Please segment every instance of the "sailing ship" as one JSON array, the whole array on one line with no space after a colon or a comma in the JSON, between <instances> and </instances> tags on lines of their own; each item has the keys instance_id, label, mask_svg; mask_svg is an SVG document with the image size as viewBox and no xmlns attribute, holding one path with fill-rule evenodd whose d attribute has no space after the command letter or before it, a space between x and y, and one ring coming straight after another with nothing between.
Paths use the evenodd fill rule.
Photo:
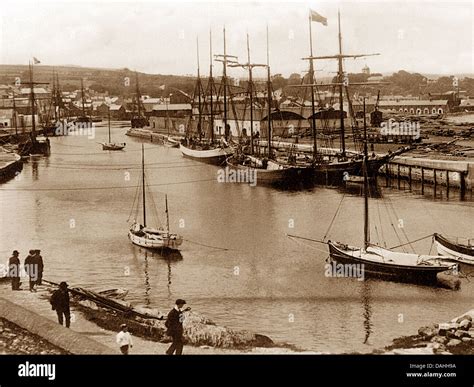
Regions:
<instances>
[{"instance_id":1,"label":"sailing ship","mask_svg":"<svg viewBox=\"0 0 474 387\"><path fill-rule=\"evenodd\" d=\"M338 263L346 265L362 265L365 275L381 278L385 278L401 282L407 282L425 284L436 284L438 280L436 274L455 269L458 265L451 262L446 262L443 257L400 252L384 248L370 243L369 228L369 222L368 193L369 189L368 174L368 160L365 112L365 98L364 101L364 153L363 166L364 188L364 247L351 246L343 243L328 241L330 258Z\"/></svg>"},{"instance_id":2,"label":"sailing ship","mask_svg":"<svg viewBox=\"0 0 474 387\"><path fill-rule=\"evenodd\" d=\"M23 85L29 86L30 92L29 102L31 113L31 131L27 140L19 140L14 150L18 154L23 157L32 156L50 156L50 142L49 138L41 136L37 136L36 127L36 119L38 108L34 89L35 85L48 84L43 82L34 82L33 77L33 63L29 62L29 82L23 82ZM17 113L14 108L16 133L17 133Z\"/></svg>"},{"instance_id":3,"label":"sailing ship","mask_svg":"<svg viewBox=\"0 0 474 387\"><path fill-rule=\"evenodd\" d=\"M83 80L81 77L81 99L82 115L76 118L77 119L73 122L76 124L80 123L81 124L88 124L92 123L92 121L91 117L87 115L85 108L86 101L85 100L85 92L84 87Z\"/></svg>"},{"instance_id":4,"label":"sailing ship","mask_svg":"<svg viewBox=\"0 0 474 387\"><path fill-rule=\"evenodd\" d=\"M267 30L267 64L261 64L251 63L250 58L250 52L249 37L247 33L247 49L248 63L239 65L238 66L249 69L249 86L250 112L250 154L246 154L241 147L238 147L234 155L227 159L227 165L233 169L247 171L250 173L256 173L256 178L259 184L264 184L288 186L311 180L311 176L313 172L311 164L299 159L295 155L290 152L286 155L277 155L275 151L272 147L272 93L271 74L269 60L268 27ZM263 67L267 69L267 152L263 155L256 155L254 151L253 114L253 92L254 94L252 71L256 67Z\"/></svg>"},{"instance_id":5,"label":"sailing ship","mask_svg":"<svg viewBox=\"0 0 474 387\"><path fill-rule=\"evenodd\" d=\"M59 84L59 79L58 74L53 71L52 86L52 90L50 104L50 108L46 119L42 126L43 128L43 133L49 136L59 136L68 134L66 129L68 126L67 119L64 114L65 110L61 92Z\"/></svg>"},{"instance_id":6,"label":"sailing ship","mask_svg":"<svg viewBox=\"0 0 474 387\"><path fill-rule=\"evenodd\" d=\"M357 58L378 55L380 54L354 54L356 55L343 54L342 49L342 39L340 18L340 14L338 11L338 33L339 51L337 55L323 56L314 56L312 44L312 14L310 11L309 20L310 48L310 56L302 59L309 60L310 65L309 76L309 84L298 85L301 87L309 87L311 91L312 120L313 154L313 160L315 179L330 184L339 184L343 183L343 177L348 174L351 176L363 176L365 167L370 180L375 179L381 166L385 164L398 155L409 149L408 147L400 149L395 152L390 152L385 155L378 155L374 154L366 160L366 166L363 168L363 155L358 152L351 152L346 149L345 134L345 113L343 108L344 90L350 107L351 106L348 89L348 79L343 70L343 59L348 58ZM340 139L340 151L326 148L318 149L317 141L316 116L314 92L316 87L321 87L326 86L337 87L338 91L339 105ZM337 82L325 84L319 84L315 83L314 71L314 60L326 60L328 59L337 59L338 63ZM350 83L353 85L365 85L368 83ZM323 109L321 113L328 111ZM371 85L377 84L372 81ZM321 22L321 19L316 20Z\"/></svg>"},{"instance_id":7,"label":"sailing ship","mask_svg":"<svg viewBox=\"0 0 474 387\"><path fill-rule=\"evenodd\" d=\"M126 143L112 143L111 138L111 131L110 112L110 108L109 106L108 113L108 142L101 143L103 151L104 150L109 150L114 151L119 150L123 150L126 145Z\"/></svg>"},{"instance_id":8,"label":"sailing ship","mask_svg":"<svg viewBox=\"0 0 474 387\"><path fill-rule=\"evenodd\" d=\"M142 100L139 84L138 74L139 73L135 72L136 81L135 82L135 100L133 105L134 109L133 114L131 120L131 128L143 128L149 126L149 122L144 113L145 111ZM136 106L136 112L134 111Z\"/></svg>"},{"instance_id":9,"label":"sailing ship","mask_svg":"<svg viewBox=\"0 0 474 387\"><path fill-rule=\"evenodd\" d=\"M208 85L210 100L209 108L210 112L209 122L210 124L210 139L202 138L202 113L203 109L202 102L202 86L200 74L199 57L199 50L197 50L197 79L193 101L194 103L197 95L198 102L198 121L197 126L198 138L191 136L189 127L185 137L180 144L179 148L183 156L194 160L210 164L219 165L225 164L226 159L233 154L234 150L228 143L230 132L230 126L227 121L227 108L228 98L227 94L228 90L227 79L227 63L235 56L227 55L226 46L225 27L224 30L224 55L218 55L219 61L223 62L223 75L222 79L223 95L223 104L224 112L223 121L226 135L215 142L214 133L213 87L214 83L212 71L212 35L210 35L210 71Z\"/></svg>"},{"instance_id":10,"label":"sailing ship","mask_svg":"<svg viewBox=\"0 0 474 387\"><path fill-rule=\"evenodd\" d=\"M470 244L471 240L469 238L464 242L459 242L459 238L449 238L445 236L435 233L433 236L435 243L436 241L437 249L439 255L449 257L451 260L470 265L474 265L474 245Z\"/></svg>"},{"instance_id":11,"label":"sailing ship","mask_svg":"<svg viewBox=\"0 0 474 387\"><path fill-rule=\"evenodd\" d=\"M183 241L183 237L175 233L170 233L167 195L165 196L166 228L161 227L157 228L148 227L147 224L146 201L146 187L145 172L144 147L142 143L142 177L141 181L142 195L142 205L143 223L141 224L136 221L134 221L129 230L128 236L132 243L139 246L151 249L162 249L177 250Z\"/></svg>"}]
</instances>

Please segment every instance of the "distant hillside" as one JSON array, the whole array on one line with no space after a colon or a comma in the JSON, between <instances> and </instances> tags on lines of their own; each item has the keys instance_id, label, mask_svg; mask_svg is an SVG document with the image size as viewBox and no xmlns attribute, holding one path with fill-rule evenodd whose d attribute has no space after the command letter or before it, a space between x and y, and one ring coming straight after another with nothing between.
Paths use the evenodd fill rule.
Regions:
<instances>
[{"instance_id":1,"label":"distant hillside","mask_svg":"<svg viewBox=\"0 0 474 387\"><path fill-rule=\"evenodd\" d=\"M52 79L53 69L58 75L61 89L65 91L79 90L82 78L86 88L90 88L99 92L107 92L111 95L117 95L126 96L135 93L135 72L125 68L121 69L90 68L75 66L52 66L34 65L34 78L35 82L46 82L51 83ZM152 74L138 73L141 94L157 97L166 95L173 90L169 89L164 91L160 89L161 85L171 86L179 89L189 94L193 92L195 80L191 77L170 75ZM0 65L0 84L13 84L17 76L22 80L28 81L29 77L28 69L28 65Z\"/></svg>"},{"instance_id":2,"label":"distant hillside","mask_svg":"<svg viewBox=\"0 0 474 387\"><path fill-rule=\"evenodd\" d=\"M135 72L128 69L89 68L70 65L54 67L52 66L34 65L34 79L38 82L52 82L52 76L53 70L58 73L61 89L65 91L70 91L79 89L82 78L86 87L99 92L107 92L111 95L122 96L131 96L135 91ZM441 93L453 90L452 78L444 75L411 73L401 70L384 76L384 81L390 84L384 85L365 86L356 88L362 92L369 92L375 95L379 89L383 95L427 95L431 93ZM195 84L195 78L188 76L153 74L138 73L141 93L153 97L167 96L169 93L173 93L173 102L187 102L186 97L174 91L173 87L193 95ZM292 88L291 85L300 85L302 80L300 74L294 73L287 78L278 73L273 75L273 90L283 89L285 94L295 95L300 92L302 88ZM0 84L13 84L17 76L24 80L28 80L28 65L0 65ZM474 76L459 74L459 88L474 97ZM367 82L368 74L349 74L350 82ZM327 82L331 80L320 78L317 82ZM245 90L245 80L239 85ZM160 89L162 85L168 86L165 90Z\"/></svg>"}]
</instances>

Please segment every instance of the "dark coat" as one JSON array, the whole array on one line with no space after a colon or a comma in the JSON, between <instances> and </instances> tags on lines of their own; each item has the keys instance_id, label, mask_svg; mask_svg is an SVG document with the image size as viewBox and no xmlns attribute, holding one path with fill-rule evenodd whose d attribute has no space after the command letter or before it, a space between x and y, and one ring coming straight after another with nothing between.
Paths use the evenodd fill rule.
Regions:
<instances>
[{"instance_id":1,"label":"dark coat","mask_svg":"<svg viewBox=\"0 0 474 387\"><path fill-rule=\"evenodd\" d=\"M53 310L68 312L70 311L70 306L69 293L66 289L66 291L59 289L54 291L51 297L50 301Z\"/></svg>"},{"instance_id":2,"label":"dark coat","mask_svg":"<svg viewBox=\"0 0 474 387\"><path fill-rule=\"evenodd\" d=\"M179 335L180 337L183 333L183 329L182 318L183 313L178 311L174 308L169 312L165 325L167 328L167 335L172 336Z\"/></svg>"},{"instance_id":3,"label":"dark coat","mask_svg":"<svg viewBox=\"0 0 474 387\"><path fill-rule=\"evenodd\" d=\"M9 260L9 277L16 278L20 277L20 260L18 257L12 256Z\"/></svg>"},{"instance_id":4,"label":"dark coat","mask_svg":"<svg viewBox=\"0 0 474 387\"><path fill-rule=\"evenodd\" d=\"M28 255L25 260L24 264L25 270L31 277L33 275L38 272L37 271L35 267L34 270L32 266L33 266L37 263L34 255Z\"/></svg>"},{"instance_id":5,"label":"dark coat","mask_svg":"<svg viewBox=\"0 0 474 387\"><path fill-rule=\"evenodd\" d=\"M39 265L38 266L39 273L43 273L44 269L44 265L42 256L40 255L36 256L35 257L35 264Z\"/></svg>"}]
</instances>

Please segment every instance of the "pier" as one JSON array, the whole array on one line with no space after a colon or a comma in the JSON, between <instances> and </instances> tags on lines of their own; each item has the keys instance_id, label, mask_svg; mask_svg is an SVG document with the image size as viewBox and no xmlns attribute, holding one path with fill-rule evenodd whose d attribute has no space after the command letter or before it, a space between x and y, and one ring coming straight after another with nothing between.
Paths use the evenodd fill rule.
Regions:
<instances>
[{"instance_id":1,"label":"pier","mask_svg":"<svg viewBox=\"0 0 474 387\"><path fill-rule=\"evenodd\" d=\"M439 186L446 187L447 190L454 188L459 189L462 196L474 187L474 161L446 160L423 158L419 158L404 156L397 156L392 161L381 168L380 173L390 179L396 179L399 187L401 180L406 180L411 188L413 182L421 183L422 193L425 185L433 186L434 190Z\"/></svg>"}]
</instances>

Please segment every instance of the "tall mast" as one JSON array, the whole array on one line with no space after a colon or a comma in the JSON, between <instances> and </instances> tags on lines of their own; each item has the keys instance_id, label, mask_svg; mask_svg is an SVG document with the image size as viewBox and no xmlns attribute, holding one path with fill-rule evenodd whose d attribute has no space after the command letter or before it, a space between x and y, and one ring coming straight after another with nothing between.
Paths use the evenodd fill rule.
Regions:
<instances>
[{"instance_id":1,"label":"tall mast","mask_svg":"<svg viewBox=\"0 0 474 387\"><path fill-rule=\"evenodd\" d=\"M250 154L253 155L254 153L254 143L253 120L253 86L252 67L250 57L250 50L249 35L247 32L247 52L249 71L249 92L250 96L249 100L250 104L250 145L251 143Z\"/></svg>"},{"instance_id":2,"label":"tall mast","mask_svg":"<svg viewBox=\"0 0 474 387\"><path fill-rule=\"evenodd\" d=\"M18 138L18 133L17 116L16 108L15 95L13 91L13 117L12 117L14 121L15 133L16 137Z\"/></svg>"},{"instance_id":3,"label":"tall mast","mask_svg":"<svg viewBox=\"0 0 474 387\"><path fill-rule=\"evenodd\" d=\"M340 12L338 9L338 35L339 47L338 66L339 88L339 94L340 116L340 129L341 133L340 138L342 155L344 158L346 154L345 143L345 135L344 122L343 99L343 82L344 78L342 60L343 62L342 49L342 38L340 20Z\"/></svg>"},{"instance_id":4,"label":"tall mast","mask_svg":"<svg viewBox=\"0 0 474 387\"><path fill-rule=\"evenodd\" d=\"M84 118L85 116L85 110L84 95L84 91L83 80L81 77L81 96L82 110L82 114Z\"/></svg>"},{"instance_id":5,"label":"tall mast","mask_svg":"<svg viewBox=\"0 0 474 387\"><path fill-rule=\"evenodd\" d=\"M142 142L142 183L143 189L142 193L143 211L143 226L146 227L146 195L145 193L146 189L145 182L144 155L144 145Z\"/></svg>"},{"instance_id":6,"label":"tall mast","mask_svg":"<svg viewBox=\"0 0 474 387\"><path fill-rule=\"evenodd\" d=\"M111 121L110 112L110 106L108 106L108 142L111 143L111 124L110 119Z\"/></svg>"},{"instance_id":7,"label":"tall mast","mask_svg":"<svg viewBox=\"0 0 474 387\"><path fill-rule=\"evenodd\" d=\"M141 101L139 87L138 78L138 74L139 73L135 72L136 78L136 94L137 106L137 110L138 118L141 118L141 105L140 107Z\"/></svg>"},{"instance_id":8,"label":"tall mast","mask_svg":"<svg viewBox=\"0 0 474 387\"><path fill-rule=\"evenodd\" d=\"M267 129L268 137L268 156L270 159L271 155L271 150L272 144L271 146L272 139L271 116L271 106L272 102L271 87L271 83L269 57L269 37L268 26L267 24L266 31L267 53L267 94L268 116L268 131Z\"/></svg>"},{"instance_id":9,"label":"tall mast","mask_svg":"<svg viewBox=\"0 0 474 387\"><path fill-rule=\"evenodd\" d=\"M86 117L85 108L85 94L84 89L83 80L81 77L81 91L82 107L82 111L83 117Z\"/></svg>"},{"instance_id":10,"label":"tall mast","mask_svg":"<svg viewBox=\"0 0 474 387\"><path fill-rule=\"evenodd\" d=\"M370 239L369 219L368 196L368 177L367 164L368 160L367 137L366 112L366 97L364 97L363 102L363 111L364 117L363 121L364 131L364 159L363 163L364 183L364 248L365 250L369 247Z\"/></svg>"},{"instance_id":11,"label":"tall mast","mask_svg":"<svg viewBox=\"0 0 474 387\"><path fill-rule=\"evenodd\" d=\"M198 101L198 133L201 138L201 125L202 117L201 110L202 112L201 99L201 85L200 70L199 49L199 41L197 37L196 39L197 51L197 81Z\"/></svg>"},{"instance_id":12,"label":"tall mast","mask_svg":"<svg viewBox=\"0 0 474 387\"><path fill-rule=\"evenodd\" d=\"M227 57L226 44L226 40L225 25L223 29L224 41L224 47L223 68L223 77L224 99L224 131L225 139L227 140L226 136L227 126Z\"/></svg>"},{"instance_id":13,"label":"tall mast","mask_svg":"<svg viewBox=\"0 0 474 387\"><path fill-rule=\"evenodd\" d=\"M210 30L209 32L209 36L210 58L209 82L208 88L210 91L210 119L211 139L211 143L215 142L214 141L214 127L213 106L213 89L214 85L213 76L213 66L212 39L212 30Z\"/></svg>"},{"instance_id":14,"label":"tall mast","mask_svg":"<svg viewBox=\"0 0 474 387\"><path fill-rule=\"evenodd\" d=\"M167 230L168 234L170 230L169 223L169 214L168 207L167 194L165 194L165 207L167 223Z\"/></svg>"},{"instance_id":15,"label":"tall mast","mask_svg":"<svg viewBox=\"0 0 474 387\"><path fill-rule=\"evenodd\" d=\"M62 97L59 85L59 76L57 72L56 73L56 95L57 109L57 114L58 120L61 119L61 111Z\"/></svg>"},{"instance_id":16,"label":"tall mast","mask_svg":"<svg viewBox=\"0 0 474 387\"><path fill-rule=\"evenodd\" d=\"M30 61L29 67L30 73L30 97L31 101L32 117L32 129L31 136L34 142L36 140L36 136L35 127L36 123L35 122L35 113L36 109L35 102L34 90L33 73L33 65Z\"/></svg>"},{"instance_id":17,"label":"tall mast","mask_svg":"<svg viewBox=\"0 0 474 387\"><path fill-rule=\"evenodd\" d=\"M53 68L53 83L52 98L54 113L54 119L56 123L58 120L58 113L57 108L58 104L57 97L57 90L55 72Z\"/></svg>"},{"instance_id":18,"label":"tall mast","mask_svg":"<svg viewBox=\"0 0 474 387\"><path fill-rule=\"evenodd\" d=\"M314 72L314 65L313 60L314 59L310 59L310 70L309 72L311 88L311 95L312 117L312 124L313 146L313 160L316 160L317 154L317 141L316 126L315 111L314 88L313 84L315 83ZM311 12L309 12L309 25L310 57L312 58L313 56L312 31L312 25Z\"/></svg>"}]
</instances>

